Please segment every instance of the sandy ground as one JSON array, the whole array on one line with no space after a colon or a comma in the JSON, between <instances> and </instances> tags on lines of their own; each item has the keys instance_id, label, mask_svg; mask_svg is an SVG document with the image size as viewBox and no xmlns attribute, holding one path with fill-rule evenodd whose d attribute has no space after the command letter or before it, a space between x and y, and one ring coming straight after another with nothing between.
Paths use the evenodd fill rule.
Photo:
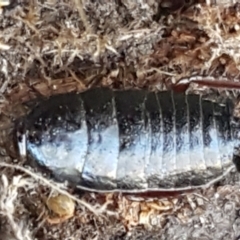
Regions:
<instances>
[{"instance_id":1,"label":"sandy ground","mask_svg":"<svg viewBox=\"0 0 240 240\"><path fill-rule=\"evenodd\" d=\"M21 102L34 98L39 94L47 96L61 92L80 91L95 86L107 86L115 89L144 88L151 90L162 90L166 83L174 82L182 78L196 76L228 79L230 81L239 79L240 59L239 43L240 29L240 5L232 1L223 0L207 1L162 0L110 1L50 0L46 1L26 0L5 1L1 0L2 10L0 17L0 100L2 137L0 169L1 173L0 186L0 239L14 240L47 239L177 239L240 239L240 196L238 176L233 174L217 186L179 196L167 196L160 194L157 198L138 201L131 196L124 196L120 194L101 194L78 192L41 175L37 169L22 167L22 162L13 155L7 128L14 118L22 113ZM60 193L66 195L68 192L70 198L55 198L56 202L47 200ZM51 220L61 220L64 215L72 216L67 220L54 225ZM62 210L62 205L66 206L66 210ZM74 198L74 203L69 199Z\"/></svg>"}]
</instances>

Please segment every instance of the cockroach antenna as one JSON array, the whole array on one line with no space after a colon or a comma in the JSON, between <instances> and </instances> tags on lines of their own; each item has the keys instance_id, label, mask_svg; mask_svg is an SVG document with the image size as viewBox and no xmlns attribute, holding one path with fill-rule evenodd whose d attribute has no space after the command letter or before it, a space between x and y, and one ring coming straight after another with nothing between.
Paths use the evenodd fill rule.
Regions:
<instances>
[{"instance_id":1,"label":"cockroach antenna","mask_svg":"<svg viewBox=\"0 0 240 240\"><path fill-rule=\"evenodd\" d=\"M184 91L188 89L191 84L198 84L199 86L203 86L211 88L223 89L240 90L240 81L238 80L231 81L227 79L217 79L209 77L193 76L195 77L187 78L183 78L179 80L174 84L173 84L170 86L174 89L172 90L179 90Z\"/></svg>"}]
</instances>

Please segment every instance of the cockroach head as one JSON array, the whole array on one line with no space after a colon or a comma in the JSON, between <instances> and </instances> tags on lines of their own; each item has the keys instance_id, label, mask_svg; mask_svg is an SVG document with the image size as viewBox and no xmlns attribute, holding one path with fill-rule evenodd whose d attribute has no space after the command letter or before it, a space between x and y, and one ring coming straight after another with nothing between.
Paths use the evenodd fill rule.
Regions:
<instances>
[{"instance_id":1,"label":"cockroach head","mask_svg":"<svg viewBox=\"0 0 240 240\"><path fill-rule=\"evenodd\" d=\"M18 120L17 120L15 124L15 128L14 135L15 145L17 149L20 156L22 157L26 157L27 153L26 146L26 139L27 133L24 120L22 119Z\"/></svg>"}]
</instances>

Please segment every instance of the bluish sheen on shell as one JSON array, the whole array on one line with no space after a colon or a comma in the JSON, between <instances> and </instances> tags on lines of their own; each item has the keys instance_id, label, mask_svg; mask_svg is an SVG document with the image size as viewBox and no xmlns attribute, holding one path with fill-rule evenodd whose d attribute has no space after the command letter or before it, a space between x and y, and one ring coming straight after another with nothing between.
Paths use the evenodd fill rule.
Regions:
<instances>
[{"instance_id":1,"label":"bluish sheen on shell","mask_svg":"<svg viewBox=\"0 0 240 240\"><path fill-rule=\"evenodd\" d=\"M38 102L37 106L27 115L23 122L27 153L29 157L51 171L58 180L67 180L76 184L81 187L98 191L129 191L178 190L201 186L208 183L222 175L226 169L232 165L233 149L239 144L235 137L236 133L232 125L233 102L227 100L222 104L205 99L198 95L179 93L168 91L155 93L142 90L114 91L104 88L97 88L81 93L60 94Z\"/></svg>"}]
</instances>

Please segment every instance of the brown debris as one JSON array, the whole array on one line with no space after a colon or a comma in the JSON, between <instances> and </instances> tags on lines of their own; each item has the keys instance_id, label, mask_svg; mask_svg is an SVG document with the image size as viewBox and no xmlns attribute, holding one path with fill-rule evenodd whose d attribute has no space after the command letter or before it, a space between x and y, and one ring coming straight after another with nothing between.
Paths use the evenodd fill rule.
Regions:
<instances>
[{"instance_id":1,"label":"brown debris","mask_svg":"<svg viewBox=\"0 0 240 240\"><path fill-rule=\"evenodd\" d=\"M47 220L50 224L58 224L69 219L70 218L74 216L75 206L75 204L73 200L67 196L62 194L58 194L60 195L50 197L46 200L46 204L48 208L55 216L56 217L48 217Z\"/></svg>"}]
</instances>

